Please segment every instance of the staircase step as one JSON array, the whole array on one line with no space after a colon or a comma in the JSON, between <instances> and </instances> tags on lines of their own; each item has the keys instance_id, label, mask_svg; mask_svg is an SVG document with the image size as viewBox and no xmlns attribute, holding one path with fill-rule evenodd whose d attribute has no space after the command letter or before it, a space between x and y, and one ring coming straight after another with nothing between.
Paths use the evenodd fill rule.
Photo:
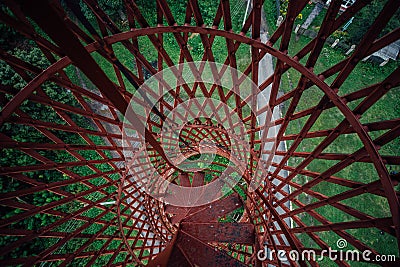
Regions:
<instances>
[{"instance_id":1,"label":"staircase step","mask_svg":"<svg viewBox=\"0 0 400 267\"><path fill-rule=\"evenodd\" d=\"M254 225L249 223L220 223L216 222L212 223L193 223L183 222L181 225L181 230L186 233L190 233L192 236L197 238L202 241L207 242L235 243L246 244L253 244L255 240L255 232Z\"/></svg>"},{"instance_id":2,"label":"staircase step","mask_svg":"<svg viewBox=\"0 0 400 267\"><path fill-rule=\"evenodd\" d=\"M220 218L226 215L235 210L243 205L242 201L237 193L233 193L227 197L223 198L206 205L201 206L201 209L195 208L199 211L189 213L183 221L190 222L216 222Z\"/></svg>"},{"instance_id":3,"label":"staircase step","mask_svg":"<svg viewBox=\"0 0 400 267\"><path fill-rule=\"evenodd\" d=\"M193 175L192 186L195 187L201 186L204 185L205 177L205 173L203 172L195 172Z\"/></svg>"},{"instance_id":4,"label":"staircase step","mask_svg":"<svg viewBox=\"0 0 400 267\"><path fill-rule=\"evenodd\" d=\"M179 222L183 220L189 222L217 222L219 218L220 218L239 208L243 205L239 195L237 193L233 193L227 197L220 199L209 204L204 205L196 207L190 207L192 208L175 206L168 204L165 208L165 212L171 214L175 214L172 218L172 223L174 224Z\"/></svg>"},{"instance_id":5,"label":"staircase step","mask_svg":"<svg viewBox=\"0 0 400 267\"><path fill-rule=\"evenodd\" d=\"M245 267L246 265L230 256L223 251L219 250L196 238L180 230L176 245L179 247L190 262L192 266L205 266L214 267L226 266L241 267Z\"/></svg>"},{"instance_id":6,"label":"staircase step","mask_svg":"<svg viewBox=\"0 0 400 267\"><path fill-rule=\"evenodd\" d=\"M179 183L180 185L186 187L190 187L191 185L190 186L190 181L187 173L182 172L178 174Z\"/></svg>"}]
</instances>

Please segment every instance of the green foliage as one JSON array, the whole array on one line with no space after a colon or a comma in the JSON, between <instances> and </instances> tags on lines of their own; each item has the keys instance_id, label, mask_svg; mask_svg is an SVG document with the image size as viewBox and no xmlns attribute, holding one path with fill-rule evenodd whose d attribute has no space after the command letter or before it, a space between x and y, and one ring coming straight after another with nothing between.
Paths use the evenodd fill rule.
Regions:
<instances>
[{"instance_id":1,"label":"green foliage","mask_svg":"<svg viewBox=\"0 0 400 267\"><path fill-rule=\"evenodd\" d=\"M348 36L348 32L340 31L341 30L337 30L331 35L335 38L344 38Z\"/></svg>"},{"instance_id":2,"label":"green foliage","mask_svg":"<svg viewBox=\"0 0 400 267\"><path fill-rule=\"evenodd\" d=\"M277 15L277 11L276 0L265 0L263 5L269 32L272 33L276 28L276 22L278 18Z\"/></svg>"},{"instance_id":3,"label":"green foliage","mask_svg":"<svg viewBox=\"0 0 400 267\"><path fill-rule=\"evenodd\" d=\"M280 0L280 12L282 15L286 15L287 13L288 6L289 2L289 0Z\"/></svg>"},{"instance_id":4,"label":"green foliage","mask_svg":"<svg viewBox=\"0 0 400 267\"><path fill-rule=\"evenodd\" d=\"M368 28L372 25L373 21L377 18L387 1L377 0L373 0L370 5L366 6L355 15L352 23L347 30L349 34L346 39L350 43L355 44L359 43L362 38L365 34ZM400 10L398 10L386 26L380 36L382 36L387 33L395 29L400 27Z\"/></svg>"},{"instance_id":5,"label":"green foliage","mask_svg":"<svg viewBox=\"0 0 400 267\"><path fill-rule=\"evenodd\" d=\"M1 127L0 131L14 140L21 142L46 143L54 143L49 138L38 130L31 126L14 123L12 119ZM51 106L39 103L32 100L27 100L22 103L20 110L28 115L33 119L63 125L67 124ZM0 149L0 166L6 167L36 165L42 163L18 149ZM7 257L15 258L36 255L60 240L49 238L37 238L30 241L9 253ZM52 100L77 108L82 108L71 92L51 82L44 82L39 89ZM11 99L15 93L22 89L28 83L9 66L1 60L0 65L0 79L5 86L11 86L15 89L10 89L10 93L4 95L7 100ZM10 227L36 231L57 221L61 217L39 212L15 223ZM28 46L17 48L9 52L13 55L41 69L45 69L50 65L38 47ZM18 201L22 203L28 203L38 207L48 205L60 200L64 197L47 190L43 190L35 193L19 196ZM26 177L40 183L49 183L71 179L69 176L57 170L41 170L37 171L24 173ZM62 150L42 150L36 152L52 161L60 163L78 161L69 153ZM10 192L29 188L33 185L8 177L0 177L0 192ZM86 144L85 140L78 134L61 131L49 130L66 144ZM66 204L60 205L53 209L67 214L73 212L82 207L80 203L70 201ZM69 117L79 126L88 129L94 129L88 119L80 115L68 113ZM75 194L85 191L89 188L80 182L63 187L64 191ZM2 208L0 214L1 219L10 218L25 211L20 209ZM71 240L63 249L64 253L72 253L82 245L82 240ZM97 152L84 150L86 151L77 151L88 160L93 160L102 158ZM84 166L70 169L81 176L86 176L95 172L89 168ZM15 241L16 237L0 236L0 247L6 246ZM93 142L100 145L104 144L104 140L98 136L89 136ZM89 181L93 184L97 185L106 183L103 177ZM97 168L103 171L108 171L111 167L106 164L97 164ZM110 193L115 192L115 187L104 187ZM59 231L65 231L75 221L71 220L69 224ZM90 195L93 199L104 195ZM111 157L110 153L106 151L106 156ZM96 215L88 213L89 218Z\"/></svg>"},{"instance_id":6,"label":"green foliage","mask_svg":"<svg viewBox=\"0 0 400 267\"><path fill-rule=\"evenodd\" d=\"M23 45L23 36L16 31L5 24L4 23L0 23L0 31L1 35L0 40L0 47L5 50L8 50L14 47ZM0 8L1 12L3 12L8 15L11 15L11 11L7 8L3 2L0 2Z\"/></svg>"},{"instance_id":7,"label":"green foliage","mask_svg":"<svg viewBox=\"0 0 400 267\"><path fill-rule=\"evenodd\" d=\"M124 14L125 12L125 7L123 1L124 0L98 0L100 1L96 1L101 8L101 9L105 11L108 16L112 19L117 22L119 22L125 18L121 17L121 13ZM94 14L88 6L81 0L80 3L81 9L86 17L91 20L96 18Z\"/></svg>"}]
</instances>

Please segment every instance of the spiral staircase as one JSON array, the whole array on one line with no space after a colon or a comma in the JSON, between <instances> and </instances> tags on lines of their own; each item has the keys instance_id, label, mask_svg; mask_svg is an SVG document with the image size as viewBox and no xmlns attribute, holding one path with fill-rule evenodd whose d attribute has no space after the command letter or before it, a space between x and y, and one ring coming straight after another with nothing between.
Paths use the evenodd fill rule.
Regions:
<instances>
[{"instance_id":1,"label":"spiral staircase","mask_svg":"<svg viewBox=\"0 0 400 267\"><path fill-rule=\"evenodd\" d=\"M399 103L395 93L400 84L400 69L396 63L383 80L364 74L365 81L355 82L352 75L364 64L363 59L400 38L400 28L383 35L383 30L399 9L399 0L388 0L353 51L339 58L332 58L328 68L320 70L320 61L329 58L328 40L362 9L373 8L370 0L358 1L341 13L339 1L332 1L314 39L302 39L294 32L299 14L309 4L308 0L289 1L284 21L273 31L263 24L263 0L251 0L243 25L238 24L247 7L244 1L216 0L214 10L205 10L201 0L184 0L184 13L178 13L170 7L177 4L167 0L147 1L122 0L124 13L117 19L96 1L5 0L0 15L1 23L20 34L42 53L49 63L46 69L2 49L0 56L3 65L13 72L19 82L2 81L0 89L2 164L0 170L1 179L0 266L145 266L324 266L332 265L349 266L358 263L344 259L325 260L282 258L270 251L302 251L312 249L319 255L328 248L337 248L337 240L346 240L347 249L362 251L371 250L371 258L390 253L395 255L396 262L380 263L398 265L400 237L399 173L400 156L390 152L399 145L400 119L390 110L383 112L376 108L377 103ZM233 79L238 86L248 77L265 96L266 101L248 101L234 89L189 82L167 89L145 120L134 111L127 127L123 118L137 94L150 78L168 68L195 61L219 63L215 74ZM233 123L229 112L217 120L215 114L225 110L217 105L212 112L200 112L191 119L189 110L182 115L189 122L177 126L179 148L186 163L201 155L203 140L212 140L215 157L206 168L179 169L175 166L161 141L160 133L169 113L185 101L197 97L213 98L230 107L243 124L249 152L234 159L229 127L218 122ZM134 177L139 171L147 172L145 163L133 164L130 160L143 151L148 152L148 161L163 181L197 194L186 194L175 202L168 201L143 189L147 185ZM218 179L234 160L244 162L245 168L232 188L215 194L212 201L197 203L205 187ZM143 138L144 143L124 142L124 126L135 133L132 138ZM57 120L50 120L46 114L32 112L32 105L56 114ZM203 71L201 63L186 74L194 76ZM250 51L249 58L238 58L239 51ZM229 72L224 66L239 69L240 73ZM213 16L211 25L204 17L211 12ZM265 134L272 125L276 131L274 135ZM166 49L166 42L175 44L175 49ZM263 173L252 187L257 171ZM69 97L67 101L54 92L61 92ZM260 261L259 250L269 255ZM68 142L70 136L76 136L77 143ZM176 205L189 199L191 205ZM149 59L149 51L155 55L156 61ZM199 46L190 45L197 37Z\"/></svg>"}]
</instances>

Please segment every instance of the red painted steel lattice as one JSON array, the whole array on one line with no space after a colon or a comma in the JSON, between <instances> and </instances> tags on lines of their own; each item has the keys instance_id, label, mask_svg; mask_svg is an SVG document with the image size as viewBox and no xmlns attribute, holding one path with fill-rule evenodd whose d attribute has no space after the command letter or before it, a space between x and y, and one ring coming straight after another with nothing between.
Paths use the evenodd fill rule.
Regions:
<instances>
[{"instance_id":1,"label":"red painted steel lattice","mask_svg":"<svg viewBox=\"0 0 400 267\"><path fill-rule=\"evenodd\" d=\"M399 0L388 0L377 18L373 18L362 39L348 55L331 59L329 68L320 70L319 61L329 56L330 47L324 46L328 39L362 8L372 8L369 0L357 1L343 13L339 12L341 0L332 1L315 38L302 44L294 34L296 16L308 5L308 0L289 1L286 17L264 44L261 39L266 36L262 24L262 0L253 0L251 10L243 26L238 24L237 8L247 9L240 1L222 0L204 11L201 1L191 0L180 4L183 13L172 10L170 1L123 1L124 21L119 21L94 0L73 1L23 0L5 0L0 15L1 22L17 32L49 62L47 66L14 53L13 49L1 51L2 68L12 73L9 79L1 81L1 180L0 265L85 265L218 266L317 265L322 263L312 260L279 259L275 254L263 261L257 260L257 252L264 247L268 250L301 251L312 248L319 254L330 247L337 248L336 240L346 239L348 249L370 250L372 256L391 253L398 258L400 235L399 175L394 171L400 163L400 156L390 152L399 144L400 119L375 107L379 103L399 103L394 92L400 84L400 70L396 65L383 80L364 74L365 81L355 83L352 75L359 69L363 59L400 38L400 28L382 36L381 32L399 8ZM196 147L205 139L215 140L219 157L205 172L178 172L172 168L159 142L158 132L163 123L163 116L186 99L196 96L213 97L231 106L248 127L246 134L251 148L246 172L231 193L210 204L184 208L163 203L141 191L126 169L122 136L122 117L135 90L151 75L176 64L195 61L216 61L239 69L264 91L269 91L268 103L258 106L258 110L278 109L281 115L270 120L279 127L275 138L276 149L260 147L261 131L267 127L245 108L242 99L232 92L199 84L186 84L172 89L164 98L153 111L158 120L149 119L144 133L154 165L164 177L181 186L196 187L214 180L228 164L230 141L226 129L212 120L200 119L184 126L180 134L183 149L188 157L197 155L186 146ZM272 166L254 193L248 189L258 161L263 155L270 156ZM266 56L272 56L274 63L270 76L261 63ZM332 262L342 266L350 265L348 261L338 258ZM134 131L142 126L138 119L130 125ZM250 51L250 58L238 58L244 51ZM301 48L292 52L292 43ZM191 45L196 37L198 46Z\"/></svg>"}]
</instances>

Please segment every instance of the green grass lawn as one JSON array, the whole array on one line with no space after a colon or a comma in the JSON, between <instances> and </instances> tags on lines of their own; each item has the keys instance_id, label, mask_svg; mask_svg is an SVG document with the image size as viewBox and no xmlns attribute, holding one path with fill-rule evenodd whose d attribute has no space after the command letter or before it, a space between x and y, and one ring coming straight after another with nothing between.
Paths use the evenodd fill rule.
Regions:
<instances>
[{"instance_id":1,"label":"green grass lawn","mask_svg":"<svg viewBox=\"0 0 400 267\"><path fill-rule=\"evenodd\" d=\"M385 66L380 68L377 63L360 62L339 90L338 94L342 96L351 93L385 79L400 63L391 61ZM361 122L366 123L397 118L400 116L400 108L399 104L400 90L396 87L376 103L362 116ZM386 233L381 233L379 229L372 228L347 230L347 232L355 236L367 245L384 254L394 254L398 256L398 251L396 238ZM386 198L370 194L363 195L342 201L343 204L377 218L391 216ZM372 164L366 163L355 163L335 174L335 176L355 181L366 183L377 180L378 176ZM364 146L356 134L348 134L341 136L325 149L323 153L353 153ZM325 46L316 64L314 72L318 74L346 58L343 51ZM345 118L337 108L332 108L323 112L310 131L330 129L338 125ZM315 106L323 96L322 90L312 87L304 92L296 111L300 111ZM331 206L324 206L315 210L315 211L332 222L352 221L357 219ZM299 73L295 69L290 69L287 74L282 75L281 91L288 92L295 88L300 77ZM349 189L344 187L326 182L321 182L311 189L328 196L332 196ZM337 161L315 160L305 169L321 173L338 162ZM324 138L310 138L302 141L296 151L301 152L311 152ZM400 155L400 139L398 138L380 149L381 155ZM309 116L290 122L286 134L294 134L299 133ZM298 42L294 42L294 36L291 37L293 41L288 51L292 56L311 40L301 36ZM336 248L336 242L339 236L333 232L322 232L317 234L333 248ZM301 220L307 225L317 225L322 224L308 214L302 213ZM317 247L316 243L306 234L300 234L299 236L306 247ZM317 200L305 194L301 194L298 199L304 203L311 203ZM312 178L299 175L293 180L302 185ZM299 158L292 158L288 161L290 166L296 166L303 160ZM384 132L380 131L370 133L372 138L376 138ZM361 100L348 103L349 107L353 109ZM388 170L399 170L399 166L387 166ZM332 83L334 76L325 80L328 84ZM288 102L282 112L287 112ZM354 266L362 266L362 263L354 263ZM332 264L327 261L323 264ZM300 62L305 63L306 58ZM288 141L288 146L293 142ZM348 245L349 249L354 247Z\"/></svg>"}]
</instances>

